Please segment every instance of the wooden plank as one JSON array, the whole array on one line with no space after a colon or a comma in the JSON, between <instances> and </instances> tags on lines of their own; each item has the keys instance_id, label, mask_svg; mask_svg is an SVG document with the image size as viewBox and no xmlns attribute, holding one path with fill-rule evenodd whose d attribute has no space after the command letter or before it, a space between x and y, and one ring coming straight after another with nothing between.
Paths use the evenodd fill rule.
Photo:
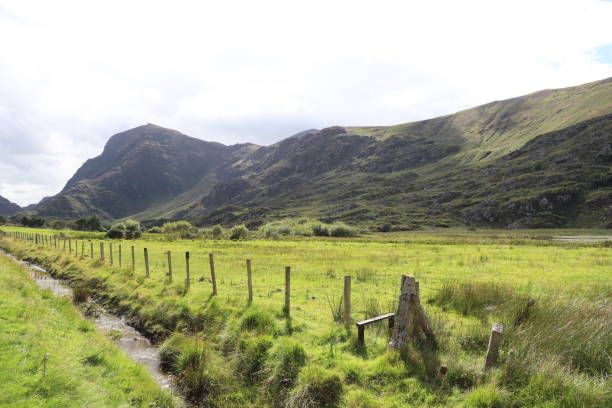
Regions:
<instances>
[{"instance_id":1,"label":"wooden plank","mask_svg":"<svg viewBox=\"0 0 612 408\"><path fill-rule=\"evenodd\" d=\"M357 322L356 323L357 326L363 326L376 322L387 319L394 318L395 314L396 313L390 313L383 315L379 316L369 319Z\"/></svg>"}]
</instances>

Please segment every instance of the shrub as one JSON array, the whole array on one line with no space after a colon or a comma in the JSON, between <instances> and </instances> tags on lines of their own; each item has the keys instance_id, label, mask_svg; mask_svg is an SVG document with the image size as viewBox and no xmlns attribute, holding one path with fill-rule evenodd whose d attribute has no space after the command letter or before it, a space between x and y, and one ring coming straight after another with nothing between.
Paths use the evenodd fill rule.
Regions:
<instances>
[{"instance_id":1,"label":"shrub","mask_svg":"<svg viewBox=\"0 0 612 408\"><path fill-rule=\"evenodd\" d=\"M222 227L218 225L217 225L213 227L211 231L212 237L214 239L222 239L224 234L223 231Z\"/></svg>"},{"instance_id":2,"label":"shrub","mask_svg":"<svg viewBox=\"0 0 612 408\"><path fill-rule=\"evenodd\" d=\"M350 227L343 223L335 223L329 231L329 235L333 237L354 237L358 235L358 230L354 228Z\"/></svg>"},{"instance_id":3,"label":"shrub","mask_svg":"<svg viewBox=\"0 0 612 408\"><path fill-rule=\"evenodd\" d=\"M1 215L0 216L0 225L4 225L7 221L5 217Z\"/></svg>"},{"instance_id":4,"label":"shrub","mask_svg":"<svg viewBox=\"0 0 612 408\"><path fill-rule=\"evenodd\" d=\"M157 226L149 228L146 232L148 233L155 234L161 234L162 232L162 228L158 226Z\"/></svg>"},{"instance_id":5,"label":"shrub","mask_svg":"<svg viewBox=\"0 0 612 408\"><path fill-rule=\"evenodd\" d=\"M311 226L311 227L313 235L318 236L330 236L330 232L328 226L324 224L320 223L316 223Z\"/></svg>"},{"instance_id":6,"label":"shrub","mask_svg":"<svg viewBox=\"0 0 612 408\"><path fill-rule=\"evenodd\" d=\"M232 228L229 239L233 240L244 240L248 238L248 229L243 225L239 225Z\"/></svg>"},{"instance_id":7,"label":"shrub","mask_svg":"<svg viewBox=\"0 0 612 408\"><path fill-rule=\"evenodd\" d=\"M109 230L106 234L106 237L112 239L123 239L124 237L125 229L125 225L122 223L115 223Z\"/></svg>"},{"instance_id":8,"label":"shrub","mask_svg":"<svg viewBox=\"0 0 612 408\"><path fill-rule=\"evenodd\" d=\"M142 231L140 223L137 221L132 219L128 219L124 221L125 230L124 235L126 239L137 239L141 237L142 235Z\"/></svg>"},{"instance_id":9,"label":"shrub","mask_svg":"<svg viewBox=\"0 0 612 408\"><path fill-rule=\"evenodd\" d=\"M74 225L75 229L82 231L100 231L102 228L102 224L99 218L94 215L86 217L82 217L74 221Z\"/></svg>"},{"instance_id":10,"label":"shrub","mask_svg":"<svg viewBox=\"0 0 612 408\"><path fill-rule=\"evenodd\" d=\"M286 406L290 408L325 407L337 407L340 401L343 391L343 385L339 374L335 372L316 366L308 366L300 373L296 387L290 393L287 399Z\"/></svg>"},{"instance_id":11,"label":"shrub","mask_svg":"<svg viewBox=\"0 0 612 408\"><path fill-rule=\"evenodd\" d=\"M165 223L162 227L162 232L172 238L189 238L197 233L197 229L193 225L186 221L179 221L175 222Z\"/></svg>"}]
</instances>

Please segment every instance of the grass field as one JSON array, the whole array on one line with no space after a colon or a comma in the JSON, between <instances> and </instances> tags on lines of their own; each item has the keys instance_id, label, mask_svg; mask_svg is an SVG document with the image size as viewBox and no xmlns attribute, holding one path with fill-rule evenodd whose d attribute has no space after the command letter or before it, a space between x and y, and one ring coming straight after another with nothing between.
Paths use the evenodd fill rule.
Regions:
<instances>
[{"instance_id":1,"label":"grass field","mask_svg":"<svg viewBox=\"0 0 612 408\"><path fill-rule=\"evenodd\" d=\"M78 236L93 239L95 260L89 259L90 243L85 241L85 256L81 256L82 240L78 240L79 257L57 249L2 238L0 245L23 257L33 258L61 277L91 288L103 302L131 318L138 327L166 343L162 348L168 358L168 369L178 374L190 399L214 406L251 406L260 405L378 407L413 406L609 406L611 337L612 251L606 243L560 243L544 239L552 235L574 235L576 231L465 232L448 230L411 233L375 234L353 239L318 239L226 241L163 240L159 235L135 241L113 241L114 267L109 266L109 240L105 241L106 263L99 261L99 235ZM352 276L352 316L355 321L396 310L400 275L414 275L420 283L422 300L441 344L437 351L418 344L399 353L387 350L388 333L383 324L367 329L365 349L356 346L354 330L347 334L338 318L344 275ZM482 368L491 322L503 323L506 327L499 367L484 374ZM291 320L283 319L285 266L291 266ZM219 296L212 298L208 253L214 253ZM246 259L252 260L254 304L247 303ZM185 252L190 251L191 290L185 294ZM145 279L143 249L149 252L151 279ZM173 283L167 280L167 250L172 253ZM529 316L522 318L527 300L534 299L536 306ZM448 375L436 380L438 366L448 365ZM130 247L135 247L136 267L132 273ZM122 246L122 268L118 267L118 245ZM192 350L206 350L189 360ZM56 235L54 231L34 230L38 233ZM302 362L291 367L290 361Z\"/></svg>"},{"instance_id":2,"label":"grass field","mask_svg":"<svg viewBox=\"0 0 612 408\"><path fill-rule=\"evenodd\" d=\"M82 318L69 299L55 297L50 291L40 290L30 278L25 268L0 255L0 407L20 407L149 407L152 402L159 407L174 407L172 399L160 390L145 370L126 357L88 322Z\"/></svg>"}]
</instances>

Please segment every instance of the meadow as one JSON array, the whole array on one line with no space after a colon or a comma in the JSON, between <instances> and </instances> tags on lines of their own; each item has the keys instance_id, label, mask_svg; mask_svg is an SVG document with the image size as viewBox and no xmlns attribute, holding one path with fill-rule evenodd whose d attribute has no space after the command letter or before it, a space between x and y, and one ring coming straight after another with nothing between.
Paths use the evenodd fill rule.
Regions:
<instances>
[{"instance_id":1,"label":"meadow","mask_svg":"<svg viewBox=\"0 0 612 408\"><path fill-rule=\"evenodd\" d=\"M161 235L148 235L136 241L103 240L101 235L5 227L6 232L31 232L72 239L73 253L60 240L57 248L3 237L0 243L7 250L40 263L56 275L70 280L74 286L87 287L102 303L133 320L133 324L161 342L168 370L176 374L191 402L213 406L342 406L353 407L440 406L609 406L611 336L612 250L607 243L556 242L546 239L553 235L571 235L576 231L432 231L408 233L373 234L351 239L307 238L276 240L170 240ZM345 330L342 321L343 276L352 276L352 318L354 322L396 310L401 274L413 276L420 282L421 298L440 344L435 350L420 341L398 352L387 350L388 332L384 323L367 327L365 347L357 345L355 327ZM485 373L482 367L492 322L503 323L505 330L499 366ZM291 266L291 318L284 317L285 266ZM218 295L213 297L208 254L214 256ZM246 260L251 259L253 302L248 302ZM185 251L190 253L190 284L186 290ZM172 254L173 280L168 282L168 251ZM144 247L148 250L150 278L145 276ZM440 379L436 374L441 365L448 367L448 373ZM105 262L100 261L100 242L105 246ZM114 265L110 265L109 245L112 241ZM135 270L131 270L131 246L135 254ZM122 265L118 266L120 244Z\"/></svg>"}]
</instances>

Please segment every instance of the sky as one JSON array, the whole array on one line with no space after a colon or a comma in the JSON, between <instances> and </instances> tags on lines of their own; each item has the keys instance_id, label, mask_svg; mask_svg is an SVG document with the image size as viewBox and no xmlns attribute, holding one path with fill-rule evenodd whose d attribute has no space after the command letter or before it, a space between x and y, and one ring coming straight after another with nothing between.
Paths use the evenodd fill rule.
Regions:
<instances>
[{"instance_id":1,"label":"sky","mask_svg":"<svg viewBox=\"0 0 612 408\"><path fill-rule=\"evenodd\" d=\"M341 0L277 1L138 1L0 0L0 195L23 206L38 201L44 196L56 194L86 159L99 155L110 135L148 122L178 130L192 137L229 144L244 142L268 145L303 130L338 125L390 125L439 116L495 100L504 99L544 89L576 85L612 76L612 2L596 0L432 1Z\"/></svg>"}]
</instances>

